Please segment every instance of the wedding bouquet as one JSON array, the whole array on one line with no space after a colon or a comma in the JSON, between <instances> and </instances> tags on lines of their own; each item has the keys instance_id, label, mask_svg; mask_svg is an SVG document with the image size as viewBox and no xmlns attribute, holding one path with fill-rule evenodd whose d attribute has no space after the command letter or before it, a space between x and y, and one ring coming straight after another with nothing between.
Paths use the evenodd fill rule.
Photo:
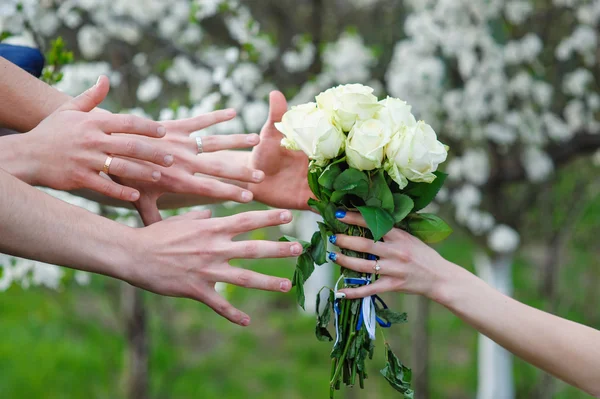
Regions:
<instances>
[{"instance_id":1,"label":"wedding bouquet","mask_svg":"<svg viewBox=\"0 0 600 399\"><path fill-rule=\"evenodd\" d=\"M358 84L348 84L329 89L317 96L315 102L295 106L286 112L276 128L284 134L281 145L291 150L302 150L309 157L308 183L316 199L309 199L309 205L321 214L324 220L313 235L310 244L285 235L281 240L300 241L305 251L298 259L293 280L298 302L304 308L305 299L303 285L314 270L314 264L321 265L327 262L327 238L338 233L369 238L379 242L395 225L429 244L446 238L452 231L444 221L432 213L418 213L432 201L443 184L447 175L436 170L438 165L446 160L448 148L439 141L433 129L422 121L416 121L407 102L389 97L379 102L372 88ZM373 356L376 324L385 327L408 320L405 314L391 311L378 296L351 300L342 299L335 295L340 282L344 288L370 284L377 280L378 274L363 274L341 267L341 275L335 287L331 289L326 306L320 310L320 295L317 295L317 314L316 337L323 341L335 341L328 328L333 316L336 333L335 342L331 354L332 361L330 385L330 398L343 382L353 387L357 379L362 389L367 375L364 361ZM407 398L414 397L410 386L411 370L400 362L386 343L385 347L387 364L381 372L390 384ZM344 224L335 217L338 210L359 211L365 219L368 229ZM348 256L375 260L373 255L346 250L341 251Z\"/></svg>"}]
</instances>

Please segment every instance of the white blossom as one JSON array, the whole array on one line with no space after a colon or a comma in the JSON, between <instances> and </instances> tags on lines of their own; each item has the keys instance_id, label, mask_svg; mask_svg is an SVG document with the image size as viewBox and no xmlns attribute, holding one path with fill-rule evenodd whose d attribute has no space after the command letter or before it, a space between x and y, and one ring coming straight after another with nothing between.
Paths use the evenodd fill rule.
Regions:
<instances>
[{"instance_id":1,"label":"white blossom","mask_svg":"<svg viewBox=\"0 0 600 399\"><path fill-rule=\"evenodd\" d=\"M137 97L139 101L144 102L149 102L155 100L160 94L162 90L163 85L162 81L159 77L155 75L151 75L144 81L139 85L137 92Z\"/></svg>"},{"instance_id":2,"label":"white blossom","mask_svg":"<svg viewBox=\"0 0 600 399\"><path fill-rule=\"evenodd\" d=\"M515 251L518 247L520 242L520 237L518 233L512 228L504 224L500 224L495 227L488 236L488 246L494 251L498 253L511 253Z\"/></svg>"}]
</instances>

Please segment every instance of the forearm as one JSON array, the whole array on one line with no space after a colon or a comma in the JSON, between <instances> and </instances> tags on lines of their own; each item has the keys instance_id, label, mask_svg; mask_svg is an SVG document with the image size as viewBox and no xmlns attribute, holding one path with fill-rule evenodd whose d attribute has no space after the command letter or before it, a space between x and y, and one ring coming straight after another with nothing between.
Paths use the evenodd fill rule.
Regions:
<instances>
[{"instance_id":1,"label":"forearm","mask_svg":"<svg viewBox=\"0 0 600 399\"><path fill-rule=\"evenodd\" d=\"M448 283L448 294L441 303L477 330L508 350L528 362L565 381L593 395L600 397L600 331L558 317L523 304L495 290L481 280L460 267Z\"/></svg>"},{"instance_id":2,"label":"forearm","mask_svg":"<svg viewBox=\"0 0 600 399\"><path fill-rule=\"evenodd\" d=\"M34 152L38 149L35 144L27 135L19 134L14 135L0 137L0 168L21 180L31 185L38 185L37 177L39 168L38 157Z\"/></svg>"},{"instance_id":3,"label":"forearm","mask_svg":"<svg viewBox=\"0 0 600 399\"><path fill-rule=\"evenodd\" d=\"M31 75L0 56L0 125L21 132L25 132L30 130L64 103L71 98L67 95L57 90Z\"/></svg>"},{"instance_id":4,"label":"forearm","mask_svg":"<svg viewBox=\"0 0 600 399\"><path fill-rule=\"evenodd\" d=\"M91 272L103 274L127 280L130 254L134 250L131 239L132 233L130 228L93 214L83 209L65 203L27 185L0 169L0 252L17 256L70 267Z\"/></svg>"}]
</instances>

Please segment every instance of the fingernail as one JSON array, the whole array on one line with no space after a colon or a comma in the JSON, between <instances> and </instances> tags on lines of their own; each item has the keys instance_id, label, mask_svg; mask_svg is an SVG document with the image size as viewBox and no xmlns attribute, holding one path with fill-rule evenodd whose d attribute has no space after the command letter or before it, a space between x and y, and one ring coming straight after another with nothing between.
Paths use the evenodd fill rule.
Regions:
<instances>
[{"instance_id":1,"label":"fingernail","mask_svg":"<svg viewBox=\"0 0 600 399\"><path fill-rule=\"evenodd\" d=\"M252 175L254 181L259 182L264 178L264 173L261 171L254 171Z\"/></svg>"},{"instance_id":2,"label":"fingernail","mask_svg":"<svg viewBox=\"0 0 600 399\"><path fill-rule=\"evenodd\" d=\"M252 193L248 191L243 191L241 195L242 199L244 202L248 202L252 200Z\"/></svg>"},{"instance_id":3,"label":"fingernail","mask_svg":"<svg viewBox=\"0 0 600 399\"><path fill-rule=\"evenodd\" d=\"M330 235L328 239L331 244L335 244L337 240L337 236L335 235Z\"/></svg>"},{"instance_id":4,"label":"fingernail","mask_svg":"<svg viewBox=\"0 0 600 399\"><path fill-rule=\"evenodd\" d=\"M337 210L335 213L335 217L339 219L344 218L346 215L346 211L344 210Z\"/></svg>"},{"instance_id":5,"label":"fingernail","mask_svg":"<svg viewBox=\"0 0 600 399\"><path fill-rule=\"evenodd\" d=\"M367 259L370 260L377 260L377 257L376 256L372 254L368 254L368 255Z\"/></svg>"},{"instance_id":6,"label":"fingernail","mask_svg":"<svg viewBox=\"0 0 600 399\"><path fill-rule=\"evenodd\" d=\"M133 192L130 197L132 201L136 201L138 200L140 195L139 192Z\"/></svg>"},{"instance_id":7,"label":"fingernail","mask_svg":"<svg viewBox=\"0 0 600 399\"><path fill-rule=\"evenodd\" d=\"M160 179L161 175L161 173L157 171L153 171L155 172L152 172L152 176L153 180L158 181Z\"/></svg>"},{"instance_id":8,"label":"fingernail","mask_svg":"<svg viewBox=\"0 0 600 399\"><path fill-rule=\"evenodd\" d=\"M255 134L251 134L246 137L246 142L249 144L257 144L259 141L259 136Z\"/></svg>"},{"instance_id":9,"label":"fingernail","mask_svg":"<svg viewBox=\"0 0 600 399\"><path fill-rule=\"evenodd\" d=\"M299 255L302 253L303 249L301 245L296 243L291 245L291 253L294 255Z\"/></svg>"},{"instance_id":10,"label":"fingernail","mask_svg":"<svg viewBox=\"0 0 600 399\"><path fill-rule=\"evenodd\" d=\"M248 326L250 323L250 319L248 318L243 318L240 323L243 326Z\"/></svg>"},{"instance_id":11,"label":"fingernail","mask_svg":"<svg viewBox=\"0 0 600 399\"><path fill-rule=\"evenodd\" d=\"M98 86L101 80L102 76L99 76L96 83L95 82L95 86Z\"/></svg>"},{"instance_id":12,"label":"fingernail","mask_svg":"<svg viewBox=\"0 0 600 399\"><path fill-rule=\"evenodd\" d=\"M157 129L157 134L161 137L165 135L166 133L166 128L163 126L159 126Z\"/></svg>"},{"instance_id":13,"label":"fingernail","mask_svg":"<svg viewBox=\"0 0 600 399\"><path fill-rule=\"evenodd\" d=\"M291 220L291 213L288 211L283 211L285 212L281 212L280 216L280 220L283 222L287 222Z\"/></svg>"},{"instance_id":14,"label":"fingernail","mask_svg":"<svg viewBox=\"0 0 600 399\"><path fill-rule=\"evenodd\" d=\"M289 281L282 281L280 284L280 290L284 292L287 292L291 288L290 285Z\"/></svg>"},{"instance_id":15,"label":"fingernail","mask_svg":"<svg viewBox=\"0 0 600 399\"><path fill-rule=\"evenodd\" d=\"M328 256L329 260L333 261L333 262L337 261L337 254L334 252L329 252Z\"/></svg>"},{"instance_id":16,"label":"fingernail","mask_svg":"<svg viewBox=\"0 0 600 399\"><path fill-rule=\"evenodd\" d=\"M164 164L167 165L167 166L172 164L174 160L173 156L171 155L166 155L164 158Z\"/></svg>"},{"instance_id":17,"label":"fingernail","mask_svg":"<svg viewBox=\"0 0 600 399\"><path fill-rule=\"evenodd\" d=\"M336 292L335 295L335 299L342 299L346 298L346 294L342 292Z\"/></svg>"}]
</instances>

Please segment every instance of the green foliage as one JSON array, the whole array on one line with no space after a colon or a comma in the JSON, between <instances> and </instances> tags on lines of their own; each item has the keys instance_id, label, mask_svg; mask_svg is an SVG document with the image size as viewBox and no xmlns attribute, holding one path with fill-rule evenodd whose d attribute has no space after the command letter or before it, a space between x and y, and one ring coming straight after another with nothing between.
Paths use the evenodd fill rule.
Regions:
<instances>
[{"instance_id":1,"label":"green foliage","mask_svg":"<svg viewBox=\"0 0 600 399\"><path fill-rule=\"evenodd\" d=\"M331 320L331 315L333 311L333 307L335 298L333 291L330 291L327 303L321 311L320 306L321 294L322 288L317 295L316 299L317 323L315 332L316 336L319 341L333 341L333 338L329 332L327 328Z\"/></svg>"},{"instance_id":2,"label":"green foliage","mask_svg":"<svg viewBox=\"0 0 600 399\"><path fill-rule=\"evenodd\" d=\"M382 319L392 324L397 324L406 323L408 319L407 318L407 313L401 313L395 312L388 308L376 308L376 315Z\"/></svg>"},{"instance_id":3,"label":"green foliage","mask_svg":"<svg viewBox=\"0 0 600 399\"><path fill-rule=\"evenodd\" d=\"M357 208L365 220L373 236L373 241L378 241L394 227L394 219L388 212L380 208L367 206L363 206Z\"/></svg>"},{"instance_id":4,"label":"green foliage","mask_svg":"<svg viewBox=\"0 0 600 399\"><path fill-rule=\"evenodd\" d=\"M424 242L430 244L439 242L447 238L452 232L452 230L449 225L436 215L425 213L421 213L417 214L414 214L409 217L408 224L408 231L413 235L417 237Z\"/></svg>"},{"instance_id":5,"label":"green foliage","mask_svg":"<svg viewBox=\"0 0 600 399\"><path fill-rule=\"evenodd\" d=\"M5 40L9 38L14 35L10 32L6 31L0 31L0 43Z\"/></svg>"},{"instance_id":6,"label":"green foliage","mask_svg":"<svg viewBox=\"0 0 600 399\"><path fill-rule=\"evenodd\" d=\"M61 81L63 77L63 74L61 70L64 66L73 62L73 53L67 50L63 40L60 36L50 43L50 48L46 54L46 65L42 73L41 79L48 84L53 85Z\"/></svg>"},{"instance_id":7,"label":"green foliage","mask_svg":"<svg viewBox=\"0 0 600 399\"><path fill-rule=\"evenodd\" d=\"M414 203L412 199L408 196L403 194L393 194L394 209L392 215L394 219L396 225L405 219L405 218L414 208Z\"/></svg>"},{"instance_id":8,"label":"green foliage","mask_svg":"<svg viewBox=\"0 0 600 399\"><path fill-rule=\"evenodd\" d=\"M386 343L386 366L381 371L382 374L392 387L404 395L404 399L411 399L414 397L414 393L410 386L410 383L412 376L411 370L402 364L392 351L388 343Z\"/></svg>"},{"instance_id":9,"label":"green foliage","mask_svg":"<svg viewBox=\"0 0 600 399\"><path fill-rule=\"evenodd\" d=\"M394 212L394 199L391 191L385 179L383 170L378 170L372 175L368 195L365 201L367 206L372 207L380 208L390 213Z\"/></svg>"},{"instance_id":10,"label":"green foliage","mask_svg":"<svg viewBox=\"0 0 600 399\"><path fill-rule=\"evenodd\" d=\"M405 189L405 193L409 195L413 198L415 206L413 211L418 211L426 207L435 197L443 185L448 175L439 171L434 172L436 179L431 183L416 183L410 182L408 186Z\"/></svg>"}]
</instances>

